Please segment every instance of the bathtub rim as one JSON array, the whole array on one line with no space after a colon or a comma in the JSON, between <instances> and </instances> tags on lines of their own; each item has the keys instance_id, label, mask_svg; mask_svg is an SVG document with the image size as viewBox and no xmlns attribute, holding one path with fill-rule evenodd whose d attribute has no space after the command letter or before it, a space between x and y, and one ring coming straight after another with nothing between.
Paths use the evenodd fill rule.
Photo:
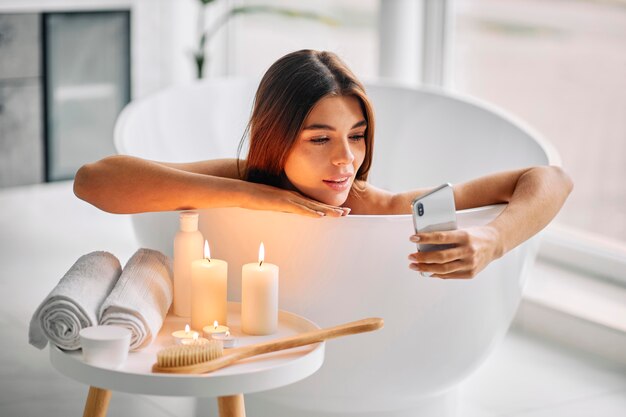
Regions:
<instances>
[{"instance_id":1,"label":"bathtub rim","mask_svg":"<svg viewBox=\"0 0 626 417\"><path fill-rule=\"evenodd\" d=\"M552 142L551 142L535 128L527 122L496 104L472 95L441 87L425 85L419 85L415 86L391 80L365 80L366 94L368 87L372 86L396 89L402 89L423 92L440 97L451 98L464 103L472 105L495 115L510 123L521 131L525 133L535 141L545 153L548 160L548 165L561 167L562 163L560 154Z\"/></svg>"},{"instance_id":2,"label":"bathtub rim","mask_svg":"<svg viewBox=\"0 0 626 417\"><path fill-rule=\"evenodd\" d=\"M561 167L562 163L560 155L555 146L527 122L509 112L495 104L471 95L447 89L424 85L414 86L388 80L366 80L365 84L366 92L370 86L413 91L450 99L474 106L482 110L493 114L510 123L535 141L546 155L549 165ZM197 85L206 84L217 84L226 82L245 83L260 82L251 77L231 76L196 80L170 86L132 101L123 108L116 120L113 132L113 140L116 153L129 155L122 141L122 132L127 121L134 109L143 102L158 96L166 94L171 90L189 88Z\"/></svg>"},{"instance_id":3,"label":"bathtub rim","mask_svg":"<svg viewBox=\"0 0 626 417\"><path fill-rule=\"evenodd\" d=\"M326 218L347 221L351 221L348 219L354 219L354 221L361 221L365 220L369 221L390 222L401 222L412 221L412 214L350 214L346 216L338 217L320 217L319 219ZM185 211L198 211L202 216L203 212L230 210L243 210L250 213L270 213L273 215L285 215L305 218L313 220L317 220L318 218L309 217L294 213L269 210L259 210L242 207L232 206L227 207L216 207L200 208L185 210L164 211L164 213L172 212L173 213ZM506 207L508 203L496 203L483 206L459 210L456 210L456 216L461 218L470 217L474 214L484 214L491 211L503 211ZM130 216L141 213L135 213Z\"/></svg>"}]
</instances>

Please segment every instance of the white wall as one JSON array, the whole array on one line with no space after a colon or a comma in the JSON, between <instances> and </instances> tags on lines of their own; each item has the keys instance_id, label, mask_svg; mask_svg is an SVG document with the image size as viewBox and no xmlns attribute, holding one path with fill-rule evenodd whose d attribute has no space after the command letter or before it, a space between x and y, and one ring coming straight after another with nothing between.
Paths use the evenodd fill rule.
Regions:
<instances>
[{"instance_id":1,"label":"white wall","mask_svg":"<svg viewBox=\"0 0 626 417\"><path fill-rule=\"evenodd\" d=\"M173 83L182 82L192 79L194 75L191 53L196 36L196 24L197 0L3 0L0 4L0 13L35 13L73 11L118 10L124 9L131 10L131 25L132 97L138 98L163 88Z\"/></svg>"}]
</instances>

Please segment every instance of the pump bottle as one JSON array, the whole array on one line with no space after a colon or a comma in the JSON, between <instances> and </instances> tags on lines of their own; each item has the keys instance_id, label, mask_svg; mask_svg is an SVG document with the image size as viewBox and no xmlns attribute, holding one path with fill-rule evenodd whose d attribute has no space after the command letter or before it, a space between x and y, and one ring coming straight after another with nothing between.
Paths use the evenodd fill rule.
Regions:
<instances>
[{"instance_id":1,"label":"pump bottle","mask_svg":"<svg viewBox=\"0 0 626 417\"><path fill-rule=\"evenodd\" d=\"M191 317L191 264L193 260L202 259L204 239L201 233L198 229L198 222L199 216L197 212L190 211L180 212L180 229L176 234L174 240L174 291L173 310L175 315L182 317Z\"/></svg>"}]
</instances>

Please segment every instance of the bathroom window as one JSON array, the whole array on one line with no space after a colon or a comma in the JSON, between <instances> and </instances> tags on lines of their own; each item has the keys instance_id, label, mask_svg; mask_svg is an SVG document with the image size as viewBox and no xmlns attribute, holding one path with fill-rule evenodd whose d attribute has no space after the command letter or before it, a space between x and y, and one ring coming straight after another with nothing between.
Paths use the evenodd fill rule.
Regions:
<instances>
[{"instance_id":1,"label":"bathroom window","mask_svg":"<svg viewBox=\"0 0 626 417\"><path fill-rule=\"evenodd\" d=\"M622 184L626 174L626 107L626 9L623 2L615 0L596 1L568 0L455 0L452 88L496 104L523 120L554 144L562 158L562 165L575 181L575 188L555 223L565 230L575 230L573 235L588 243L587 248L608 247L616 260L626 252L626 187ZM570 256L569 262L578 261Z\"/></svg>"},{"instance_id":2,"label":"bathroom window","mask_svg":"<svg viewBox=\"0 0 626 417\"><path fill-rule=\"evenodd\" d=\"M126 11L108 11L102 12L51 13L43 14L44 56L45 125L47 150L47 180L52 181L72 178L79 167L84 164L114 153L113 140L113 127L118 114L130 98L130 13Z\"/></svg>"},{"instance_id":3,"label":"bathroom window","mask_svg":"<svg viewBox=\"0 0 626 417\"><path fill-rule=\"evenodd\" d=\"M229 64L228 73L232 75L249 76L260 78L267 68L278 58L289 52L304 48L330 50L339 54L361 78L370 79L377 76L378 60L378 37L377 24L379 0L369 0L312 1L305 0L242 0L237 5L265 5L311 12L336 19L338 25L329 25L316 20L289 17L268 13L258 13L236 16L232 21L233 26L230 53L228 57Z\"/></svg>"}]
</instances>

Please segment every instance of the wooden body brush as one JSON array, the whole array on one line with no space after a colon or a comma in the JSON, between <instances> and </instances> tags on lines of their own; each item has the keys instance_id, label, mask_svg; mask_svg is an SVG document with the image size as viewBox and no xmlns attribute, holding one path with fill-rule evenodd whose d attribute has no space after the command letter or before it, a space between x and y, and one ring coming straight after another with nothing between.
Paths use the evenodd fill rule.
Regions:
<instances>
[{"instance_id":1,"label":"wooden body brush","mask_svg":"<svg viewBox=\"0 0 626 417\"><path fill-rule=\"evenodd\" d=\"M157 353L157 362L153 366L152 371L163 373L186 373L197 374L210 372L222 368L242 359L271 352L307 345L342 336L372 331L382 328L384 323L382 318L370 318L332 327L304 333L263 343L230 349L224 354L221 342L212 341L208 344L196 346L174 346L163 349Z\"/></svg>"}]
</instances>

